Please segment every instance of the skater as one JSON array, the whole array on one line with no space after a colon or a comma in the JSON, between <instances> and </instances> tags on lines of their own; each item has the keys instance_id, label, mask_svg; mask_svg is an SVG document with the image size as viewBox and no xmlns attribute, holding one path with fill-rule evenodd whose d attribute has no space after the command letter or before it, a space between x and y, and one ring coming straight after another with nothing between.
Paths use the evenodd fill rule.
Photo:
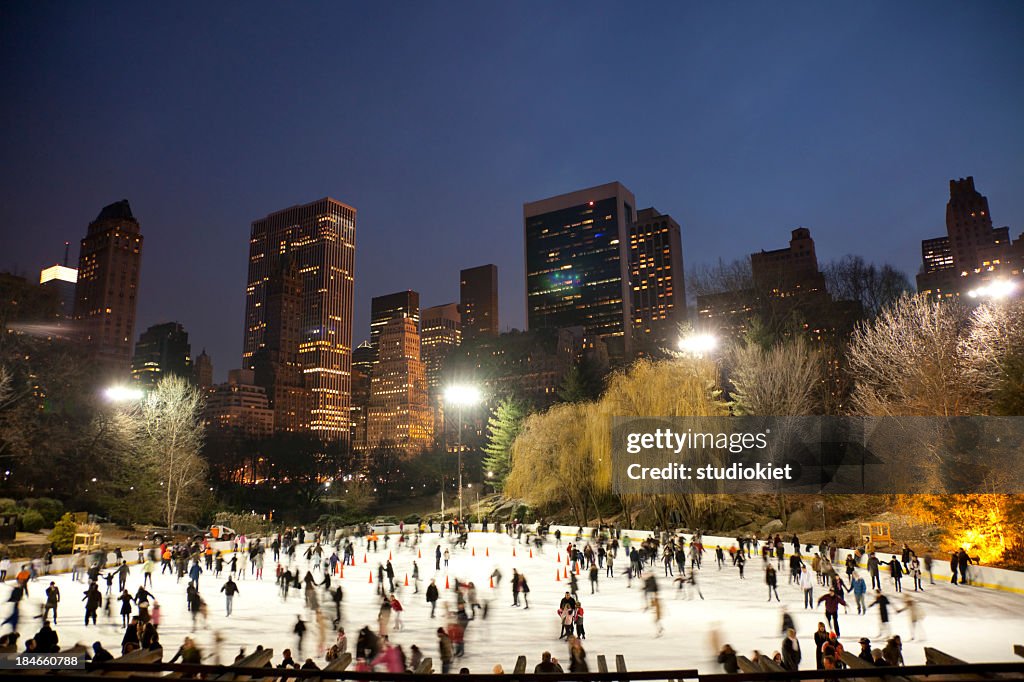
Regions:
<instances>
[{"instance_id":1,"label":"skater","mask_svg":"<svg viewBox=\"0 0 1024 682\"><path fill-rule=\"evenodd\" d=\"M220 591L225 594L226 606L226 616L230 617L232 613L233 597L240 592L236 584L230 575L229 575L228 579L222 587Z\"/></svg>"},{"instance_id":2,"label":"skater","mask_svg":"<svg viewBox=\"0 0 1024 682\"><path fill-rule=\"evenodd\" d=\"M898 594L902 591L901 586L901 582L904 572L899 560L895 556L888 564L890 568L890 572L895 586L895 590Z\"/></svg>"},{"instance_id":3,"label":"skater","mask_svg":"<svg viewBox=\"0 0 1024 682\"><path fill-rule=\"evenodd\" d=\"M414 559L412 573L414 589L414 595L419 593L420 578L420 574L417 562Z\"/></svg>"},{"instance_id":4,"label":"skater","mask_svg":"<svg viewBox=\"0 0 1024 682\"><path fill-rule=\"evenodd\" d=\"M516 569L513 569L513 573L511 581L513 598L512 607L519 607L519 598L520 590L519 575Z\"/></svg>"},{"instance_id":5,"label":"skater","mask_svg":"<svg viewBox=\"0 0 1024 682\"><path fill-rule=\"evenodd\" d=\"M124 591L130 569L127 565L126 561L122 560L121 564L117 570L117 574L119 586L119 591Z\"/></svg>"},{"instance_id":6,"label":"skater","mask_svg":"<svg viewBox=\"0 0 1024 682\"><path fill-rule=\"evenodd\" d=\"M591 564L589 571L589 578L591 589L592 596L598 589L598 568L596 564Z\"/></svg>"},{"instance_id":7,"label":"skater","mask_svg":"<svg viewBox=\"0 0 1024 682\"><path fill-rule=\"evenodd\" d=\"M865 598L867 586L863 578L860 574L855 572L852 577L850 586L847 591L853 592L857 608L858 615L865 614L866 612Z\"/></svg>"},{"instance_id":8,"label":"skater","mask_svg":"<svg viewBox=\"0 0 1024 682\"><path fill-rule=\"evenodd\" d=\"M529 610L528 596L530 589L527 582L524 574L520 573L518 577L519 579L519 590L522 597L525 605L523 610Z\"/></svg>"},{"instance_id":9,"label":"skater","mask_svg":"<svg viewBox=\"0 0 1024 682\"><path fill-rule=\"evenodd\" d=\"M561 633L559 639L564 639L568 640L573 634L575 613L575 604L570 598L568 602L563 598L565 605L560 608L558 612L561 625Z\"/></svg>"},{"instance_id":10,"label":"skater","mask_svg":"<svg viewBox=\"0 0 1024 682\"><path fill-rule=\"evenodd\" d=\"M952 552L950 560L951 584L956 585L958 584L958 567L959 563L958 558L958 552Z\"/></svg>"},{"instance_id":11,"label":"skater","mask_svg":"<svg viewBox=\"0 0 1024 682\"><path fill-rule=\"evenodd\" d=\"M802 659L802 655L799 642L796 637L795 629L789 627L786 631L786 636L783 641L781 654L782 660L782 667L786 670L791 671L795 671L799 669L799 665Z\"/></svg>"},{"instance_id":12,"label":"skater","mask_svg":"<svg viewBox=\"0 0 1024 682\"><path fill-rule=\"evenodd\" d=\"M581 602L577 600L575 614L576 636L580 639L586 639L586 634L584 626L584 611Z\"/></svg>"},{"instance_id":13,"label":"skater","mask_svg":"<svg viewBox=\"0 0 1024 682\"><path fill-rule=\"evenodd\" d=\"M837 637L841 635L838 619L838 609L839 605L847 606L843 596L834 589L830 589L828 594L824 595L817 600L819 604L825 601L825 608L826 622L830 624Z\"/></svg>"},{"instance_id":14,"label":"skater","mask_svg":"<svg viewBox=\"0 0 1024 682\"><path fill-rule=\"evenodd\" d=\"M880 589L876 591L876 599L867 607L869 608L878 604L880 617L880 630L877 637L881 637L889 632L889 618L888 609L889 601L882 593Z\"/></svg>"},{"instance_id":15,"label":"skater","mask_svg":"<svg viewBox=\"0 0 1024 682\"><path fill-rule=\"evenodd\" d=\"M870 552L867 564L869 573L871 577L871 589L881 589L881 584L879 574L879 566L880 562L874 552Z\"/></svg>"},{"instance_id":16,"label":"skater","mask_svg":"<svg viewBox=\"0 0 1024 682\"><path fill-rule=\"evenodd\" d=\"M431 608L430 619L435 617L436 604L439 597L439 592L435 580L431 579L430 583L426 589L426 600L430 605Z\"/></svg>"},{"instance_id":17,"label":"skater","mask_svg":"<svg viewBox=\"0 0 1024 682\"><path fill-rule=\"evenodd\" d=\"M912 597L908 595L904 599L904 607L897 610L897 613L907 611L910 622L910 626L911 640L915 640L916 630L922 619L922 613L916 602Z\"/></svg>"},{"instance_id":18,"label":"skater","mask_svg":"<svg viewBox=\"0 0 1024 682\"><path fill-rule=\"evenodd\" d=\"M57 623L57 609L60 598L60 590L52 580L45 592L46 598L42 619L46 620L48 613L52 611L52 620L55 626Z\"/></svg>"},{"instance_id":19,"label":"skater","mask_svg":"<svg viewBox=\"0 0 1024 682\"><path fill-rule=\"evenodd\" d=\"M437 545L435 551L435 570L440 570L441 566L440 564L442 555L442 551L440 545Z\"/></svg>"},{"instance_id":20,"label":"skater","mask_svg":"<svg viewBox=\"0 0 1024 682\"><path fill-rule=\"evenodd\" d=\"M814 585L809 571L806 565L802 566L799 584L803 591L804 595L804 609L815 609L813 598L813 589Z\"/></svg>"},{"instance_id":21,"label":"skater","mask_svg":"<svg viewBox=\"0 0 1024 682\"><path fill-rule=\"evenodd\" d=\"M121 594L117 600L121 602L120 613L122 617L122 626L127 627L131 618L133 597L128 593L127 589L123 589Z\"/></svg>"},{"instance_id":22,"label":"skater","mask_svg":"<svg viewBox=\"0 0 1024 682\"><path fill-rule=\"evenodd\" d=\"M306 625L299 614L293 629L293 631L297 638L297 646L296 650L299 657L301 658L303 649L302 648L303 641L306 630Z\"/></svg>"},{"instance_id":23,"label":"skater","mask_svg":"<svg viewBox=\"0 0 1024 682\"><path fill-rule=\"evenodd\" d=\"M770 603L773 593L777 602L780 601L777 591L777 573L770 563L766 565L765 576L765 580L768 587L768 597L767 601Z\"/></svg>"},{"instance_id":24,"label":"skater","mask_svg":"<svg viewBox=\"0 0 1024 682\"><path fill-rule=\"evenodd\" d=\"M88 626L91 617L93 625L96 625L97 615L97 611L103 602L103 598L96 583L92 581L84 595L83 601L86 602L85 607L85 625Z\"/></svg>"}]
</instances>

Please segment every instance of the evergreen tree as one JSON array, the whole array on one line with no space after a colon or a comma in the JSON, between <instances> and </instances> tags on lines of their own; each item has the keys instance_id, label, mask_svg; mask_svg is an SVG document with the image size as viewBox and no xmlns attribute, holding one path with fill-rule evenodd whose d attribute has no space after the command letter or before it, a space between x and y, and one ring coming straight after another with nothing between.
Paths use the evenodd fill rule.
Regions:
<instances>
[{"instance_id":1,"label":"evergreen tree","mask_svg":"<svg viewBox=\"0 0 1024 682\"><path fill-rule=\"evenodd\" d=\"M483 449L486 455L483 462L484 471L490 472L489 480L497 491L501 491L504 487L505 481L511 468L511 456L513 444L521 429L528 412L527 404L514 397L506 397L499 404L488 422L488 441Z\"/></svg>"},{"instance_id":2,"label":"evergreen tree","mask_svg":"<svg viewBox=\"0 0 1024 682\"><path fill-rule=\"evenodd\" d=\"M603 389L602 380L592 362L583 356L578 362L574 363L564 377L558 389L557 395L561 402L574 403L593 401L600 397Z\"/></svg>"}]
</instances>

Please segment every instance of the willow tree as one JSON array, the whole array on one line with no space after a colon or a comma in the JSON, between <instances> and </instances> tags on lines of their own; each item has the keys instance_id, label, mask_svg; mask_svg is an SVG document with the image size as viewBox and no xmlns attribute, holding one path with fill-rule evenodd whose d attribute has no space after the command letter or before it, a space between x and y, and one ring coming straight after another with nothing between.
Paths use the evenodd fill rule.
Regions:
<instances>
[{"instance_id":1,"label":"willow tree","mask_svg":"<svg viewBox=\"0 0 1024 682\"><path fill-rule=\"evenodd\" d=\"M610 433L611 417L676 417L727 416L728 408L721 398L718 366L713 360L679 356L670 360L656 361L642 359L612 377L599 406L599 414L605 425L606 432ZM696 526L722 505L724 500L720 495L702 494L680 495L619 495L622 506L630 522L635 518L634 511L646 504L663 525L667 525L665 511L670 510L678 511L691 527ZM595 436L597 475L598 481L611 483L611 439Z\"/></svg>"},{"instance_id":2,"label":"willow tree","mask_svg":"<svg viewBox=\"0 0 1024 682\"><path fill-rule=\"evenodd\" d=\"M512 449L512 466L504 488L509 495L522 498L532 505L539 507L557 504L569 504L578 524L586 524L588 505L594 497L594 478L593 453L586 447L587 413L594 405L590 403L566 403L556 405L544 412L531 415L526 419Z\"/></svg>"}]
</instances>

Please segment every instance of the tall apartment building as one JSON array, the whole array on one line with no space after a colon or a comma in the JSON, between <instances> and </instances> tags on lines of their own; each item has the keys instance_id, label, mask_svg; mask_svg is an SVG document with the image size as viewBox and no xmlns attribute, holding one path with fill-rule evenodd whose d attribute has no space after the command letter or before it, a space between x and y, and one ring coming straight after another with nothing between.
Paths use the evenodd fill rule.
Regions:
<instances>
[{"instance_id":1,"label":"tall apartment building","mask_svg":"<svg viewBox=\"0 0 1024 682\"><path fill-rule=\"evenodd\" d=\"M635 220L635 200L632 193L619 182L606 184L524 204L527 325L530 330L583 326L586 335L603 340L612 356L627 357L631 354L631 338L629 268L629 227Z\"/></svg>"},{"instance_id":2,"label":"tall apartment building","mask_svg":"<svg viewBox=\"0 0 1024 682\"><path fill-rule=\"evenodd\" d=\"M462 270L460 274L460 303L462 335L469 341L482 336L497 336L499 332L497 265L489 264Z\"/></svg>"},{"instance_id":3,"label":"tall apartment building","mask_svg":"<svg viewBox=\"0 0 1024 682\"><path fill-rule=\"evenodd\" d=\"M419 330L420 318L420 311L419 292L407 290L386 295L371 298L370 345L374 350L374 354L378 352L378 340L383 328L390 320L398 318L410 318L415 322L417 330Z\"/></svg>"},{"instance_id":4,"label":"tall apartment building","mask_svg":"<svg viewBox=\"0 0 1024 682\"><path fill-rule=\"evenodd\" d=\"M162 378L169 376L177 376L191 380L193 376L192 360L188 334L180 323L169 322L151 326L141 334L136 344L132 362L132 379L141 386L151 388L156 386Z\"/></svg>"},{"instance_id":5,"label":"tall apartment building","mask_svg":"<svg viewBox=\"0 0 1024 682\"><path fill-rule=\"evenodd\" d=\"M113 377L127 377L129 371L136 312L143 237L138 222L133 215L128 200L123 200L104 207L94 221L89 224L86 237L81 240L77 280L75 291L74 317L80 333L92 358L100 367L102 372Z\"/></svg>"},{"instance_id":6,"label":"tall apartment building","mask_svg":"<svg viewBox=\"0 0 1024 682\"><path fill-rule=\"evenodd\" d=\"M250 242L242 366L254 370L260 350L271 349L274 324L283 325L283 299L276 309L271 304L275 285L271 279L291 263L302 283L298 337L298 366L301 370L304 388L309 391L309 407L303 410L302 423L325 440L348 440L350 433L351 356L356 218L356 209L329 197L308 204L295 206L273 213L252 223Z\"/></svg>"},{"instance_id":7,"label":"tall apartment building","mask_svg":"<svg viewBox=\"0 0 1024 682\"><path fill-rule=\"evenodd\" d=\"M1024 234L1015 243L1011 240L1008 227L994 228L987 198L976 190L973 176L949 181L950 197L946 207L946 235L922 240L922 267L917 277L918 292L938 298L950 297L968 293L998 279L1019 280L1024 263Z\"/></svg>"},{"instance_id":8,"label":"tall apartment building","mask_svg":"<svg viewBox=\"0 0 1024 682\"><path fill-rule=\"evenodd\" d=\"M367 412L367 449L388 448L407 457L431 445L433 438L432 416L427 397L425 371L420 355L420 337L415 320L410 317L395 317L382 326L379 333L377 359L372 372L370 400Z\"/></svg>"},{"instance_id":9,"label":"tall apartment building","mask_svg":"<svg viewBox=\"0 0 1024 682\"><path fill-rule=\"evenodd\" d=\"M629 256L632 319L634 338L639 348L649 348L671 345L678 333L678 324L686 320L686 302L683 259L680 226L671 216L662 214L652 207L638 211L635 222L630 225Z\"/></svg>"}]
</instances>

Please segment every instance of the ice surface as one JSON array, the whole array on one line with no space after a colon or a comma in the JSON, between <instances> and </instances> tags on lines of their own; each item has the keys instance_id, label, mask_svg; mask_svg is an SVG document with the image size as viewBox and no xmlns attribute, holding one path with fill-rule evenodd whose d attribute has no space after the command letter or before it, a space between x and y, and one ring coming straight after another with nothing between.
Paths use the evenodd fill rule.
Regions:
<instances>
[{"instance_id":1,"label":"ice surface","mask_svg":"<svg viewBox=\"0 0 1024 682\"><path fill-rule=\"evenodd\" d=\"M454 666L487 673L498 662L510 672L518 655L526 654L530 671L545 649L567 662L566 645L559 640L558 600L569 585L554 578L564 570L565 552L548 543L541 554L503 534L472 533L467 550L451 548L450 567L434 573L434 547L448 548L448 537L426 534L419 550L390 548L368 553L357 542L356 567L346 566L340 583L344 588L343 621L353 651L358 630L369 623L375 630L378 607L376 567L392 553L405 627L390 637L407 651L415 643L439 666L435 629L444 622L440 603L437 618L431 621L423 593L430 578L436 577L443 599L454 609L454 598L444 590L445 579L473 581L489 607L488 618L473 620L466 632L466 656ZM728 642L744 656L756 649L769 655L780 648L781 605L768 601L760 557L749 560L744 581L730 563L719 572L710 551L698 578L705 600L686 599L677 594L659 561L654 567L663 599L664 635L656 639L652 611L644 611L643 591L635 579L630 589L623 574L607 580L602 569L598 594L591 596L585 573L579 576L579 595L586 613L586 649L592 671L596 669L596 654L605 654L614 666L614 654L624 654L629 669L689 669L720 672L711 641ZM916 640L911 641L907 613L891 613L893 633L902 635L907 664L924 663L924 644L973 662L1013 660L1012 644L1024 642L1024 595L967 586L928 585L923 593L913 593L925 615ZM257 644L274 648L276 665L284 648L297 648L292 629L299 614L309 625L300 662L309 655L322 665L324 647L334 642L333 603L323 607L327 625L321 646L315 617L305 609L301 590L291 590L288 601L281 600L274 578L275 565L268 549L264 580L239 579L240 594L235 598L233 615L226 618L220 580L205 571L200 580L200 591L209 606L209 626L200 625L195 636L209 663L215 661L215 631L221 638L219 662L230 663L241 647L251 653ZM98 626L82 626L84 583L74 583L68 573L54 577L62 593L57 629L62 647L99 640L117 655L123 633L116 607L110 620ZM185 582L157 572L153 591L162 608L160 634L167 661L193 627L185 603ZM823 604L814 612L802 609L802 593L796 585L788 585L786 568L779 573L779 593L794 619L803 651L803 668L814 668L812 632L823 618ZM850 615L839 614L844 647L856 654L858 638L866 635L881 649L877 608L859 617L850 594ZM30 595L21 610L22 642L37 631L47 576L30 583ZM512 608L510 581L513 567L527 574L530 609ZM411 579L413 559L418 561L422 580L419 595L402 585L407 574ZM132 565L127 588L133 594L142 581L141 567ZM883 570L883 588L897 609L902 604ZM488 589L488 577L496 567L502 572L502 585ZM616 573L626 567L620 550ZM305 559L295 561L305 573Z\"/></svg>"}]
</instances>

